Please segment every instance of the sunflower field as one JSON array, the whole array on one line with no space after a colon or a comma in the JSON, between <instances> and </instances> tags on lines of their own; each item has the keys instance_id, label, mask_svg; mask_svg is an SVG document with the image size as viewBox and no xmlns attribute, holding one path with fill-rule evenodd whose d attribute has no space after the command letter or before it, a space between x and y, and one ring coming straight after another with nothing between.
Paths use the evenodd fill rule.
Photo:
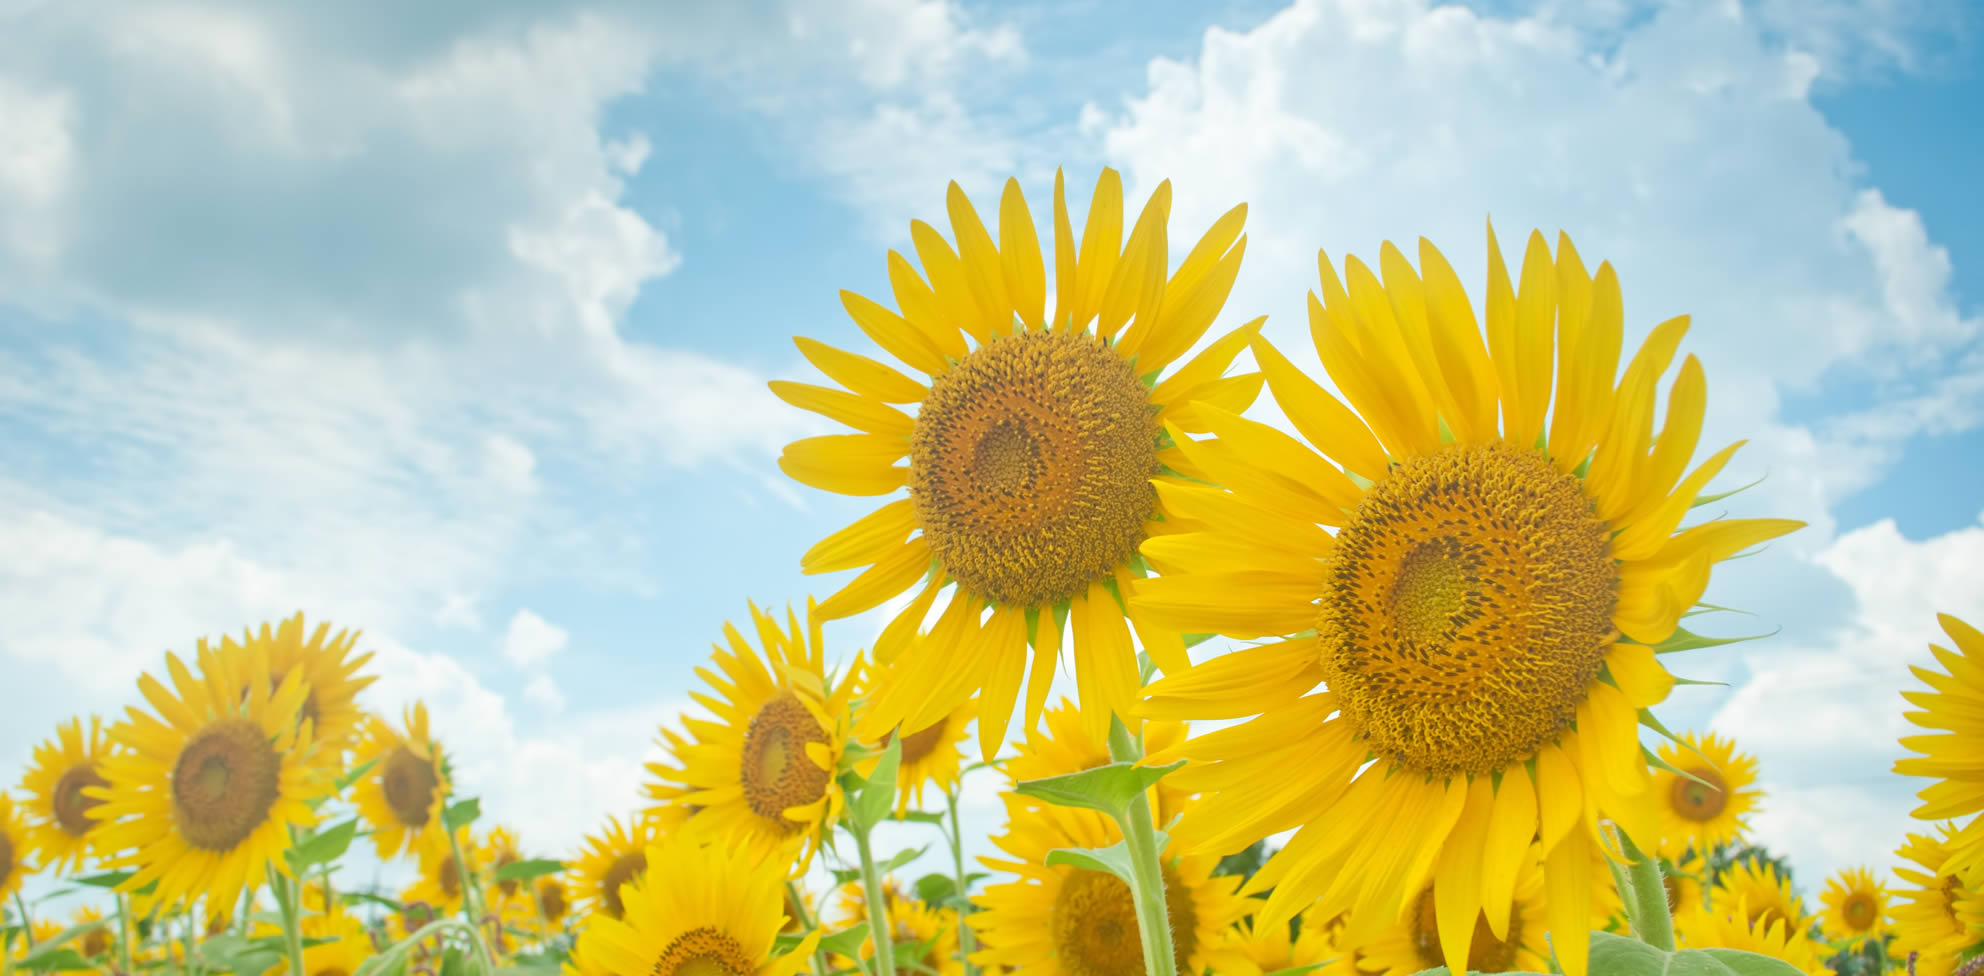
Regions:
<instances>
[{"instance_id":1,"label":"sunflower field","mask_svg":"<svg viewBox=\"0 0 1984 976\"><path fill-rule=\"evenodd\" d=\"M370 659L357 632L294 616L164 655L121 717L82 716L58 727L0 801L1 974L91 971L127 974L829 976L1407 976L1424 973L1975 975L1984 955L1984 634L1951 616L1917 687L1876 691L1918 728L1895 771L1921 779L1920 832L1893 838L1902 871L1843 870L1808 902L1783 862L1751 842L1759 770L1738 741L1669 730L1658 717L1691 653L1740 640L1695 634L1715 566L1800 528L1799 522L1704 512L1739 445L1700 445L1708 382L1677 316L1626 349L1619 272L1532 232L1511 266L1489 229L1485 287L1471 292L1431 242L1318 264L1306 350L1270 345L1260 320L1220 324L1246 249L1244 204L1225 213L1174 261L1167 182L1132 216L1115 171L1103 170L1078 228L1057 174L1051 213L1033 211L1013 180L985 214L951 184L947 233L918 220L912 258L888 252L889 297L840 296L873 350L795 340L822 383L773 382L777 397L848 428L786 445L780 469L811 489L876 500L873 511L796 554L805 573L837 575L832 591L802 608L749 608L715 638L690 713L662 729L641 809L606 811L579 850L550 850L493 822L417 703L395 716L360 709ZM1005 779L996 855L967 864L958 809L962 775L989 767ZM335 869L364 851L418 870L403 891L348 886ZM917 853L875 850L875 828L893 820L928 830L942 869L907 872ZM902 607L869 647L827 647L823 626L894 602ZM32 874L94 903L69 919L42 917L20 889Z\"/></svg>"}]
</instances>

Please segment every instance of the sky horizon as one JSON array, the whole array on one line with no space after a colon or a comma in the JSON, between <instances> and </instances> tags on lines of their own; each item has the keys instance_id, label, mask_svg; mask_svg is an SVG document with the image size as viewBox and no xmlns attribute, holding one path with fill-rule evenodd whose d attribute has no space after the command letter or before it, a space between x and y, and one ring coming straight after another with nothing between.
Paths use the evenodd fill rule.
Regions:
<instances>
[{"instance_id":1,"label":"sky horizon","mask_svg":"<svg viewBox=\"0 0 1984 976\"><path fill-rule=\"evenodd\" d=\"M1722 733L1759 760L1765 796L1753 835L1791 862L1808 903L1835 869L1893 866L1920 784L1894 775L1909 666L1929 661L1940 610L1984 625L1984 510L1984 196L1974 192L1977 18L1960 3L1312 0L1148 4L857 0L826 16L796 0L724 5L581 2L271 8L230 0L109 6L0 0L0 247L0 675L0 769L16 769L72 715L119 715L164 654L293 614L363 631L378 679L363 701L387 716L421 699L488 823L515 826L532 854L564 857L608 816L635 808L659 726L692 706L693 672L726 622L830 594L853 575L803 576L800 553L871 506L793 483L774 464L782 445L828 426L770 396L769 380L818 381L791 336L874 352L839 306L842 288L891 304L885 261L918 218L946 230L945 189L955 179L984 214L1015 177L1042 227L1059 167L1077 220L1102 167L1119 170L1131 208L1171 180L1173 261L1228 207L1248 203L1246 263L1214 333L1266 314L1268 338L1320 380L1302 309L1320 248L1336 260L1431 238L1482 306L1487 219L1510 255L1534 228L1618 269L1631 347L1657 322L1686 312L1710 390L1702 451L1747 440L1714 489L1758 483L1713 510L1803 519L1810 527L1718 571L1705 599L1747 612L1701 622L1712 633L1770 638L1678 655L1669 667L1694 680L1657 712L1671 729ZM965 804L977 854L1002 819L984 773ZM890 606L831 626L837 654L868 646ZM906 826L877 848L935 840Z\"/></svg>"}]
</instances>

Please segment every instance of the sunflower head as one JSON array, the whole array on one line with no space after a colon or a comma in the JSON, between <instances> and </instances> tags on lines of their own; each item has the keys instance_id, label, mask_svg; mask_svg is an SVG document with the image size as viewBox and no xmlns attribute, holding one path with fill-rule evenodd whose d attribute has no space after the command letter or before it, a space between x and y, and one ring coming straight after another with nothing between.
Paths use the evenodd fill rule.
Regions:
<instances>
[{"instance_id":1,"label":"sunflower head","mask_svg":"<svg viewBox=\"0 0 1984 976\"><path fill-rule=\"evenodd\" d=\"M1888 898L1887 888L1866 868L1855 867L1843 869L1828 880L1822 899L1824 906L1823 925L1826 936L1834 941L1856 944L1869 938L1878 939L1885 933Z\"/></svg>"},{"instance_id":2,"label":"sunflower head","mask_svg":"<svg viewBox=\"0 0 1984 976\"><path fill-rule=\"evenodd\" d=\"M1689 850L1708 851L1741 837L1745 819L1755 808L1762 793L1756 788L1757 766L1755 758L1734 752L1734 743L1713 734L1684 733L1675 741L1661 745L1659 756L1669 768L1655 769L1652 788L1661 808L1659 853L1672 859Z\"/></svg>"},{"instance_id":3,"label":"sunflower head","mask_svg":"<svg viewBox=\"0 0 1984 976\"><path fill-rule=\"evenodd\" d=\"M1533 850L1519 869L1507 916L1497 919L1479 913L1475 919L1467 951L1467 971L1487 973L1549 971L1550 948L1545 937L1548 916L1540 858ZM1438 920L1438 880L1421 891L1408 912L1382 936L1363 947L1358 965L1362 971L1390 976L1410 976L1446 965L1447 954L1442 944Z\"/></svg>"},{"instance_id":4,"label":"sunflower head","mask_svg":"<svg viewBox=\"0 0 1984 976\"><path fill-rule=\"evenodd\" d=\"M1794 893L1789 878L1779 874L1775 866L1762 860L1744 860L1734 864L1720 874L1708 896L1709 903L1719 912L1727 914L1731 906L1740 902L1746 906L1746 921L1753 924L1782 920L1796 929L1808 928L1811 920L1805 911L1802 899Z\"/></svg>"},{"instance_id":5,"label":"sunflower head","mask_svg":"<svg viewBox=\"0 0 1984 976\"><path fill-rule=\"evenodd\" d=\"M1938 614L1940 626L1955 645L1955 650L1931 644L1937 668L1910 667L1929 690L1904 691L1902 696L1919 709L1904 714L1910 722L1932 733L1902 737L1901 744L1916 755L1896 761L1895 772L1936 780L1918 793L1924 802L1913 815L1925 820L1970 816L1969 822L1947 840L1951 857L1945 873L1966 877L1972 884L1984 884L1984 817L1971 816L1984 810L1984 644L1984 633L1952 615Z\"/></svg>"},{"instance_id":6,"label":"sunflower head","mask_svg":"<svg viewBox=\"0 0 1984 976\"><path fill-rule=\"evenodd\" d=\"M901 816L913 807L922 808L926 788L934 784L942 792L949 793L957 789L961 776L963 754L961 747L973 716L970 702L957 710L939 718L935 723L919 731L902 737L897 776L897 817ZM889 730L874 746L876 752L885 749L896 736L896 730ZM857 691L856 700L863 696Z\"/></svg>"},{"instance_id":7,"label":"sunflower head","mask_svg":"<svg viewBox=\"0 0 1984 976\"><path fill-rule=\"evenodd\" d=\"M1902 885L1893 891L1888 916L1894 939L1891 955L1899 959L1918 952L1917 976L1948 976L1961 956L1984 939L1984 890L1949 870L1953 860L1950 841L1957 832L1951 824L1940 824L1937 836L1910 834L1896 853L1905 863L1894 870Z\"/></svg>"},{"instance_id":8,"label":"sunflower head","mask_svg":"<svg viewBox=\"0 0 1984 976\"><path fill-rule=\"evenodd\" d=\"M165 655L171 690L147 673L139 678L139 689L157 715L136 710L108 733L120 748L100 763L106 786L84 787L83 795L103 801L88 813L102 824L95 842L98 852L119 852L108 864L134 870L119 890L134 891L157 882L152 904L167 910L203 896L228 904L238 900L243 887L254 889L269 869L290 873L281 853L289 846L292 828L316 822L308 802L329 792L328 768L302 761L310 753L309 729L295 721L308 688L302 673L293 671L276 685L259 658L241 660L219 655L203 639L198 646L198 676L171 653Z\"/></svg>"},{"instance_id":9,"label":"sunflower head","mask_svg":"<svg viewBox=\"0 0 1984 976\"><path fill-rule=\"evenodd\" d=\"M849 734L850 700L862 667L858 655L847 674L831 684L826 674L821 619L810 606L806 624L788 607L785 625L753 604L750 608L757 644L726 622L725 644L714 647L713 661L722 677L702 668L697 671L717 694L698 697L714 712L709 718L684 717L689 741L671 740L672 761L647 767L663 782L648 793L679 809L696 808L681 830L707 839L733 832L758 849L797 853L797 870L803 870L844 807L845 797L836 777Z\"/></svg>"},{"instance_id":10,"label":"sunflower head","mask_svg":"<svg viewBox=\"0 0 1984 976\"><path fill-rule=\"evenodd\" d=\"M32 849L26 824L10 795L0 790L0 902L18 891L25 877L33 871L30 860Z\"/></svg>"},{"instance_id":11,"label":"sunflower head","mask_svg":"<svg viewBox=\"0 0 1984 976\"><path fill-rule=\"evenodd\" d=\"M1226 976L1264 976L1290 969L1316 972L1320 976L1355 976L1355 965L1333 945L1329 928L1316 913L1303 913L1293 926L1255 926L1252 918L1241 920L1223 931L1220 941L1207 955L1211 971Z\"/></svg>"},{"instance_id":12,"label":"sunflower head","mask_svg":"<svg viewBox=\"0 0 1984 976\"><path fill-rule=\"evenodd\" d=\"M403 732L375 716L366 718L363 737L355 758L360 765L371 763L371 767L353 788L353 803L370 829L380 858L389 860L404 852L415 853L422 847L436 843L445 844L441 815L451 789L441 747L431 736L425 704L416 702L402 713Z\"/></svg>"},{"instance_id":13,"label":"sunflower head","mask_svg":"<svg viewBox=\"0 0 1984 976\"><path fill-rule=\"evenodd\" d=\"M640 878L647 869L649 851L666 836L657 821L643 815L624 820L610 816L601 831L586 837L571 869L578 907L589 915L618 919L624 916L623 893L625 886Z\"/></svg>"},{"instance_id":14,"label":"sunflower head","mask_svg":"<svg viewBox=\"0 0 1984 976\"><path fill-rule=\"evenodd\" d=\"M537 918L547 926L558 927L563 923L571 909L570 893L563 877L557 874L538 877L533 882L533 907Z\"/></svg>"},{"instance_id":15,"label":"sunflower head","mask_svg":"<svg viewBox=\"0 0 1984 976\"><path fill-rule=\"evenodd\" d=\"M954 912L934 908L908 895L894 877L885 877L881 884L894 947L917 946L923 949L915 965L928 972L922 976L957 976L964 972L957 937L957 920ZM858 881L845 884L837 889L835 927L842 930L864 922L872 923L863 886ZM860 946L860 962L833 955L832 960L838 965L853 967L871 962L876 949L871 935ZM795 924L789 924L788 931L800 931ZM795 914L788 910L788 919Z\"/></svg>"},{"instance_id":16,"label":"sunflower head","mask_svg":"<svg viewBox=\"0 0 1984 976\"><path fill-rule=\"evenodd\" d=\"M444 915L459 911L465 899L466 888L483 870L476 856L480 851L468 826L456 829L456 840L461 856L459 860L443 832L439 841L423 844L417 850L420 876L406 891L401 900L405 902L419 902L433 907Z\"/></svg>"},{"instance_id":17,"label":"sunflower head","mask_svg":"<svg viewBox=\"0 0 1984 976\"><path fill-rule=\"evenodd\" d=\"M1017 753L1003 764L1004 771L1014 784L1084 771L1112 762L1106 738L1094 735L1092 723L1087 722L1079 706L1065 697L1043 712L1045 722L1028 728ZM1143 722L1142 741L1147 754L1156 755L1184 743L1187 731L1185 723L1172 721ZM1149 794L1156 823L1165 824L1190 801L1190 793L1167 778L1154 785Z\"/></svg>"},{"instance_id":18,"label":"sunflower head","mask_svg":"<svg viewBox=\"0 0 1984 976\"><path fill-rule=\"evenodd\" d=\"M1809 934L1809 926L1756 910L1740 895L1725 904L1711 903L1676 917L1675 926L1677 947L1691 949L1721 948L1757 953L1785 962L1812 976L1829 976L1830 971L1821 958L1821 947Z\"/></svg>"},{"instance_id":19,"label":"sunflower head","mask_svg":"<svg viewBox=\"0 0 1984 976\"><path fill-rule=\"evenodd\" d=\"M520 897L524 892L525 883L520 881L494 881L495 874L508 866L524 860L515 832L508 827L498 826L491 829L484 841L477 857L478 862L486 866L490 877L490 889L488 900L491 904L504 903Z\"/></svg>"},{"instance_id":20,"label":"sunflower head","mask_svg":"<svg viewBox=\"0 0 1984 976\"><path fill-rule=\"evenodd\" d=\"M224 635L219 654L229 658L260 657L261 665L278 682L292 672L302 674L307 692L296 719L310 722L316 751L311 759L341 766L345 751L365 715L356 703L357 694L376 680L374 676L359 673L372 656L371 652L355 655L351 653L360 634L341 630L332 637L329 623L321 623L305 638L304 615L300 612L272 628L265 622L258 631L244 631L240 642Z\"/></svg>"},{"instance_id":21,"label":"sunflower head","mask_svg":"<svg viewBox=\"0 0 1984 976\"><path fill-rule=\"evenodd\" d=\"M79 869L91 853L91 843L98 823L89 814L101 801L85 792L108 785L99 767L110 746L100 718L91 715L86 733L79 718L58 726L56 737L35 747L32 760L20 786L28 795L26 810L30 819L27 838L38 862L57 873Z\"/></svg>"}]
</instances>

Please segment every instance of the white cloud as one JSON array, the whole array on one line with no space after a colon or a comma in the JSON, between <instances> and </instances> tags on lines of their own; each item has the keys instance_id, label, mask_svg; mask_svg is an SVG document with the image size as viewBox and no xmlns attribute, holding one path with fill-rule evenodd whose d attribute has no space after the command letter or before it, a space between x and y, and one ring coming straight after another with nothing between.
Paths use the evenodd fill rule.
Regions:
<instances>
[{"instance_id":1,"label":"white cloud","mask_svg":"<svg viewBox=\"0 0 1984 976\"><path fill-rule=\"evenodd\" d=\"M521 609L511 619L505 637L503 651L506 658L519 667L534 667L568 646L569 633L527 609Z\"/></svg>"},{"instance_id":2,"label":"white cloud","mask_svg":"<svg viewBox=\"0 0 1984 976\"><path fill-rule=\"evenodd\" d=\"M550 712L561 712L567 700L555 681L549 674L539 673L532 678L525 687L523 693L526 698L540 705Z\"/></svg>"}]
</instances>

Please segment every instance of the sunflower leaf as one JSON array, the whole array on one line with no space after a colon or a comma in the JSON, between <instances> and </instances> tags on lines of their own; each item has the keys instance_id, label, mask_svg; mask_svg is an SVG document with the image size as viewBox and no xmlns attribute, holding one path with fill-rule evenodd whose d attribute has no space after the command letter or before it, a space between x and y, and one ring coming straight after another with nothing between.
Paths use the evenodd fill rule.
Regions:
<instances>
[{"instance_id":1,"label":"sunflower leaf","mask_svg":"<svg viewBox=\"0 0 1984 976\"><path fill-rule=\"evenodd\" d=\"M1668 971L1675 976L1766 976L1797 976L1803 971L1787 962L1758 953L1722 948L1683 950L1675 953Z\"/></svg>"},{"instance_id":2,"label":"sunflower leaf","mask_svg":"<svg viewBox=\"0 0 1984 976\"><path fill-rule=\"evenodd\" d=\"M911 810L894 819L904 822L912 822L943 826L945 822L943 814L924 811Z\"/></svg>"},{"instance_id":3,"label":"sunflower leaf","mask_svg":"<svg viewBox=\"0 0 1984 976\"><path fill-rule=\"evenodd\" d=\"M108 889L114 888L124 883L136 875L132 871L112 871L80 878L74 879L77 884Z\"/></svg>"},{"instance_id":4,"label":"sunflower leaf","mask_svg":"<svg viewBox=\"0 0 1984 976\"><path fill-rule=\"evenodd\" d=\"M1609 976L1678 976L1687 971L1674 969L1669 966L1671 953L1648 944L1637 939L1602 931L1595 931L1590 934L1589 955L1589 972ZM1707 976L1714 970L1697 970L1697 976Z\"/></svg>"},{"instance_id":5,"label":"sunflower leaf","mask_svg":"<svg viewBox=\"0 0 1984 976\"><path fill-rule=\"evenodd\" d=\"M1119 842L1104 848L1060 848L1049 851L1044 862L1048 867L1067 866L1108 873L1134 886L1132 860L1126 842ZM1160 831L1158 835L1158 846L1161 850L1166 840Z\"/></svg>"},{"instance_id":6,"label":"sunflower leaf","mask_svg":"<svg viewBox=\"0 0 1984 976\"><path fill-rule=\"evenodd\" d=\"M361 779L379 763L382 757L373 757L352 768L335 780L335 794L341 794Z\"/></svg>"},{"instance_id":7,"label":"sunflower leaf","mask_svg":"<svg viewBox=\"0 0 1984 976\"><path fill-rule=\"evenodd\" d=\"M502 866L495 871L493 877L494 882L521 882L556 873L564 869L564 863L550 859L531 859L513 862Z\"/></svg>"},{"instance_id":8,"label":"sunflower leaf","mask_svg":"<svg viewBox=\"0 0 1984 976\"><path fill-rule=\"evenodd\" d=\"M25 971L35 972L73 970L88 970L92 968L89 962L73 949L55 946L35 952L13 964L15 968Z\"/></svg>"},{"instance_id":9,"label":"sunflower leaf","mask_svg":"<svg viewBox=\"0 0 1984 976\"><path fill-rule=\"evenodd\" d=\"M858 958L860 950L868 935L869 922L862 921L842 931L824 936L818 941L818 948L822 951L850 958Z\"/></svg>"},{"instance_id":10,"label":"sunflower leaf","mask_svg":"<svg viewBox=\"0 0 1984 976\"><path fill-rule=\"evenodd\" d=\"M1092 809L1120 818L1126 815L1132 800L1167 775L1186 764L1182 759L1164 766L1140 766L1128 761L1120 761L1074 773L1022 782L1014 786L1014 792L1061 806Z\"/></svg>"},{"instance_id":11,"label":"sunflower leaf","mask_svg":"<svg viewBox=\"0 0 1984 976\"><path fill-rule=\"evenodd\" d=\"M878 871L881 875L887 875L901 868L914 861L925 853L928 849L928 845L918 848L906 848L899 851L887 861L877 865Z\"/></svg>"},{"instance_id":12,"label":"sunflower leaf","mask_svg":"<svg viewBox=\"0 0 1984 976\"><path fill-rule=\"evenodd\" d=\"M357 834L359 822L354 818L317 832L304 841L283 851L284 857L293 872L300 876L314 866L332 863L344 855Z\"/></svg>"},{"instance_id":13,"label":"sunflower leaf","mask_svg":"<svg viewBox=\"0 0 1984 976\"><path fill-rule=\"evenodd\" d=\"M443 821L445 828L451 831L458 830L473 823L480 815L479 798L470 797L449 804L444 812Z\"/></svg>"},{"instance_id":14,"label":"sunflower leaf","mask_svg":"<svg viewBox=\"0 0 1984 976\"><path fill-rule=\"evenodd\" d=\"M847 811L852 827L860 834L864 834L876 824L888 818L894 810L897 774L901 755L900 737L892 736L880 759L848 806Z\"/></svg>"}]
</instances>

